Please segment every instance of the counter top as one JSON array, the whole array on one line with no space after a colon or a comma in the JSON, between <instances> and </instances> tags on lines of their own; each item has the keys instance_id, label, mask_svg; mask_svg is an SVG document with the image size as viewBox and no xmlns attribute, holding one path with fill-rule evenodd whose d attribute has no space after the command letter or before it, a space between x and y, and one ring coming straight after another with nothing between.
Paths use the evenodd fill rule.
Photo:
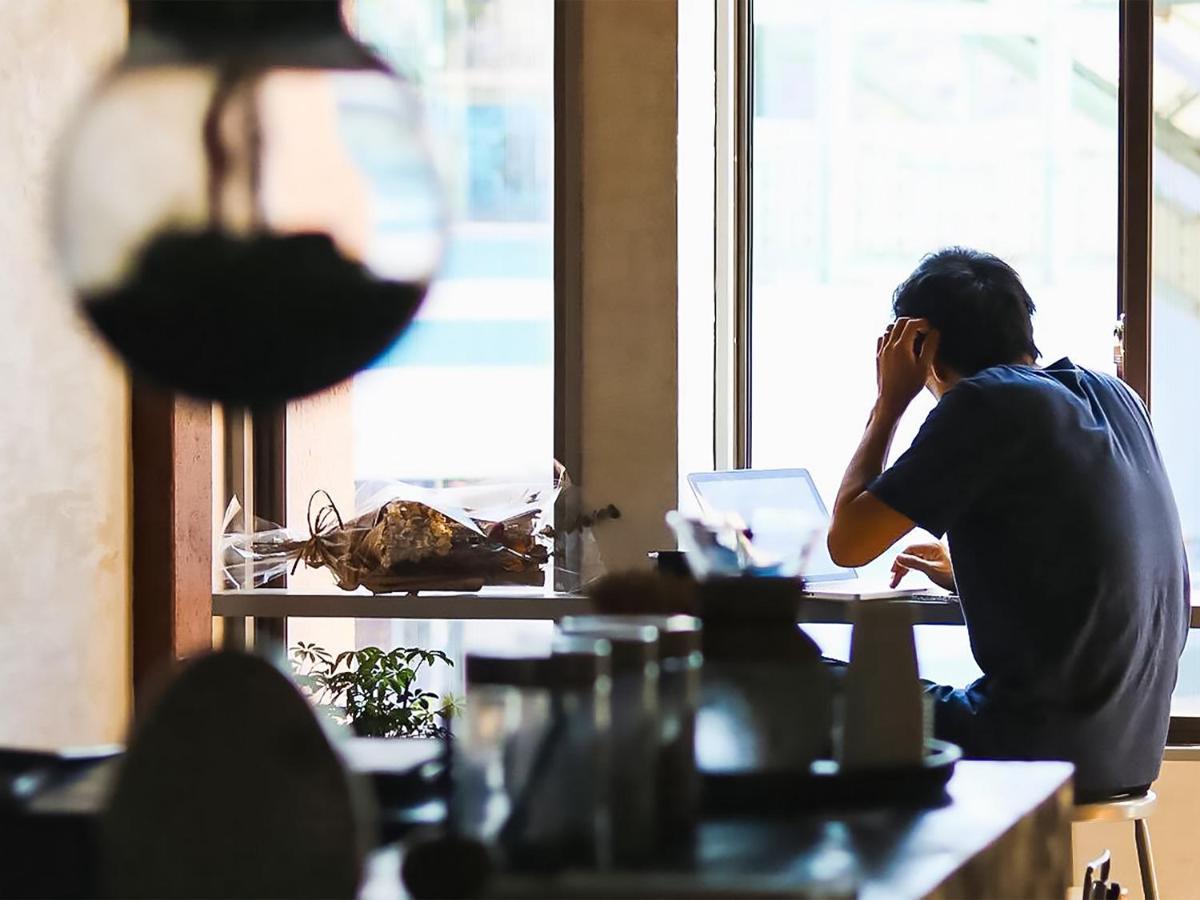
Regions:
<instances>
[{"instance_id":1,"label":"counter top","mask_svg":"<svg viewBox=\"0 0 1200 900\"><path fill-rule=\"evenodd\" d=\"M324 592L287 589L232 590L215 592L212 596L212 614L219 617L308 618L458 619L555 620L565 616L591 613L593 608L587 595L517 587L513 588L486 588L474 593L422 592L415 594L371 594L365 591L348 592L335 590ZM916 624L963 624L961 610L956 601L902 599L893 601L865 601L902 603L912 607ZM798 619L802 622L851 623L852 601L806 599L801 602Z\"/></svg>"},{"instance_id":2,"label":"counter top","mask_svg":"<svg viewBox=\"0 0 1200 900\"><path fill-rule=\"evenodd\" d=\"M488 894L497 897L630 898L639 897L855 897L867 900L926 898L965 900L989 897L1064 896L1069 881L1070 849L1071 764L1056 762L961 761L948 785L945 804L928 810L879 809L750 820L723 819L706 822L700 829L694 864L643 872L573 873L554 877L504 876L494 881ZM376 859L362 896L379 899L402 896L398 878L398 859L385 853Z\"/></svg>"}]
</instances>

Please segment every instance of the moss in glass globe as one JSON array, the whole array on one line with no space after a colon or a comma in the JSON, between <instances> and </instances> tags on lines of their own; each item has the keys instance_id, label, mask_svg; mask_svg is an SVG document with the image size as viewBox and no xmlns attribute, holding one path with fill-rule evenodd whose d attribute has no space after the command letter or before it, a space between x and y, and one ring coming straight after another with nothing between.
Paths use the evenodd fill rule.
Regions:
<instances>
[{"instance_id":1,"label":"moss in glass globe","mask_svg":"<svg viewBox=\"0 0 1200 900\"><path fill-rule=\"evenodd\" d=\"M275 403L331 386L369 364L389 347L410 322L441 259L444 237L442 198L421 128L420 111L412 88L377 62L341 68L300 55L292 66L287 53L239 58L175 59L159 53L150 60L127 59L92 94L63 145L56 195L56 242L63 269L90 321L135 371L164 386L201 398L254 406Z\"/></svg>"}]
</instances>

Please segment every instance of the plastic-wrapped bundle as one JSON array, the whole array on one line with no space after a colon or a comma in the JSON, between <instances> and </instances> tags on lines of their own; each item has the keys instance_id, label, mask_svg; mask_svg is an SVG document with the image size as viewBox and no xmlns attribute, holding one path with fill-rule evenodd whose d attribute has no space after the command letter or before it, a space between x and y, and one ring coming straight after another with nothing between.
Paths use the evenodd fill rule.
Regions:
<instances>
[{"instance_id":1,"label":"plastic-wrapped bundle","mask_svg":"<svg viewBox=\"0 0 1200 900\"><path fill-rule=\"evenodd\" d=\"M348 591L363 587L375 593L424 590L477 590L486 585L542 585L555 534L546 523L563 479L551 486L515 486L434 490L396 482L374 495L353 519L345 520L326 491L316 491L309 500L307 535L266 522L257 522L250 533L236 528L237 506L231 504L221 548L228 587L258 586L301 565L329 569L339 587Z\"/></svg>"}]
</instances>

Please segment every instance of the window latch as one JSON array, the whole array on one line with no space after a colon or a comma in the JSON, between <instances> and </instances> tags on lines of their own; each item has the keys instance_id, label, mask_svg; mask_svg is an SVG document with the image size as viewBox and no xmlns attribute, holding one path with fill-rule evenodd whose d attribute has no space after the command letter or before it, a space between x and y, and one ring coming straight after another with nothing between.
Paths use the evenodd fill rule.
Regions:
<instances>
[{"instance_id":1,"label":"window latch","mask_svg":"<svg viewBox=\"0 0 1200 900\"><path fill-rule=\"evenodd\" d=\"M1113 333L1113 362L1116 368L1117 377L1123 380L1125 371L1125 314L1121 313L1116 321Z\"/></svg>"}]
</instances>

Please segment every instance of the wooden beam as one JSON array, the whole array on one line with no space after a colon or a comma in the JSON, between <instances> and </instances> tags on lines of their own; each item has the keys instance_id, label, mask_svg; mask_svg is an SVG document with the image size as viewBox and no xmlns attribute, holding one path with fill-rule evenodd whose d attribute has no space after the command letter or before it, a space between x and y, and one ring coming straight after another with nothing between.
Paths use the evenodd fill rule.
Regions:
<instances>
[{"instance_id":1,"label":"wooden beam","mask_svg":"<svg viewBox=\"0 0 1200 900\"><path fill-rule=\"evenodd\" d=\"M148 677L179 659L211 648L212 538L212 408L206 403L180 399L168 392L139 382L132 389L131 436L133 495L133 673L135 698Z\"/></svg>"}]
</instances>

